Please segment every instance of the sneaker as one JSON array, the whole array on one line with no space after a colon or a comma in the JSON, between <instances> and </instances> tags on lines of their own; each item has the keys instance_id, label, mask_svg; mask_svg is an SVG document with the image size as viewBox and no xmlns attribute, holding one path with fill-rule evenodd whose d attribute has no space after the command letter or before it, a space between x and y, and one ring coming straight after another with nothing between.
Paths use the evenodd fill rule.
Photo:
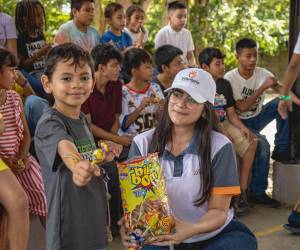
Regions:
<instances>
[{"instance_id":1,"label":"sneaker","mask_svg":"<svg viewBox=\"0 0 300 250\"><path fill-rule=\"evenodd\" d=\"M300 229L300 212L299 212L295 210L293 210L288 218L288 220L289 224Z\"/></svg>"},{"instance_id":2,"label":"sneaker","mask_svg":"<svg viewBox=\"0 0 300 250\"><path fill-rule=\"evenodd\" d=\"M260 204L264 206L272 208L276 208L280 207L281 203L271 198L265 193L264 193L260 195L250 194L249 193L249 197L248 195L250 201L255 204Z\"/></svg>"},{"instance_id":3,"label":"sneaker","mask_svg":"<svg viewBox=\"0 0 300 250\"><path fill-rule=\"evenodd\" d=\"M295 233L299 234L300 232L300 212L293 210L288 218L288 222L290 223L284 225L284 228L289 231L293 233Z\"/></svg>"},{"instance_id":4,"label":"sneaker","mask_svg":"<svg viewBox=\"0 0 300 250\"><path fill-rule=\"evenodd\" d=\"M275 161L276 161L287 164L297 164L297 162L294 158L290 157L290 153L289 152L285 152L273 151L271 158Z\"/></svg>"}]
</instances>

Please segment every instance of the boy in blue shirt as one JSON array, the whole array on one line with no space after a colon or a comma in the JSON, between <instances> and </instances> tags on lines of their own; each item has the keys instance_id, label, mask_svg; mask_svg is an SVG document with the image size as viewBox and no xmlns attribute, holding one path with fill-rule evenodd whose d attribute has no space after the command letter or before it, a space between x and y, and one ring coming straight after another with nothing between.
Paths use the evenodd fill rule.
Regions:
<instances>
[{"instance_id":1,"label":"boy in blue shirt","mask_svg":"<svg viewBox=\"0 0 300 250\"><path fill-rule=\"evenodd\" d=\"M126 49L127 48L132 46L132 40L129 34L123 31L123 30L125 26L125 15L124 8L121 4L117 3L109 3L105 9L104 15L106 19L110 26L110 29L104 33L101 39L102 44L103 43L110 43L122 51Z\"/></svg>"}]
</instances>

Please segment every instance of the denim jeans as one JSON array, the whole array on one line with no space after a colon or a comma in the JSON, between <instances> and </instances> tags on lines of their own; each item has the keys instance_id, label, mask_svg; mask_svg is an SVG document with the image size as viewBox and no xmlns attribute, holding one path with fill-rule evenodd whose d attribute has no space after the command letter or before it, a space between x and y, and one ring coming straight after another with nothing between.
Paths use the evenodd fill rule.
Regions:
<instances>
[{"instance_id":1,"label":"denim jeans","mask_svg":"<svg viewBox=\"0 0 300 250\"><path fill-rule=\"evenodd\" d=\"M257 242L255 237L251 231L243 224L234 218L219 234L212 238L204 241L193 243L187 244L189 243L182 243L178 245L175 245L174 249L177 250L241 250L239 249L248 250L257 250ZM142 250L169 250L169 247L149 246L142 247Z\"/></svg>"},{"instance_id":2,"label":"denim jeans","mask_svg":"<svg viewBox=\"0 0 300 250\"><path fill-rule=\"evenodd\" d=\"M32 138L34 135L36 126L38 121L42 115L45 108L49 107L48 101L40 97L34 95L30 95L32 96L29 96L25 99L24 110L27 121L29 128L31 136Z\"/></svg>"},{"instance_id":3,"label":"denim jeans","mask_svg":"<svg viewBox=\"0 0 300 250\"><path fill-rule=\"evenodd\" d=\"M281 152L288 152L289 138L289 127L288 120L282 120L277 110L279 99L277 98L271 101L262 107L260 114L252 118L242 120L245 125L255 133L258 138L258 144L254 161L252 173L252 177L250 187L251 192L257 195L264 193L267 188L268 184L269 161L270 157L270 146L265 136L260 134L261 130L262 130L272 121L276 118L276 129L275 140L274 142L275 146L274 151Z\"/></svg>"}]
</instances>

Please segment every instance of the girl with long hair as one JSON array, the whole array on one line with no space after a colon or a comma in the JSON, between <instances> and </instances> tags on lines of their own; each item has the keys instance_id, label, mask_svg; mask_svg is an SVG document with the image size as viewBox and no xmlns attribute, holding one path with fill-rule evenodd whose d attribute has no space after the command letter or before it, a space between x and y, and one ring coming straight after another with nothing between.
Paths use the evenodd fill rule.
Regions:
<instances>
[{"instance_id":1,"label":"girl with long hair","mask_svg":"<svg viewBox=\"0 0 300 250\"><path fill-rule=\"evenodd\" d=\"M217 131L215 124L215 115L213 107L216 88L214 81L210 74L200 69L190 68L181 71L177 74L171 87L166 90L168 94L162 116L156 128L141 134L135 137L131 146L129 157L139 156L158 151L161 165L163 169L170 206L175 219L175 234L160 236L154 239L153 245L143 246L144 250L162 250L169 249L168 246L175 244L175 250L200 249L226 249L230 250L239 249L253 250L257 249L256 238L247 227L234 218L234 212L230 205L232 196L240 194L240 189L235 154L232 144L227 138ZM136 244L131 243L129 236L122 229L123 244L128 247L139 248Z\"/></svg>"}]
</instances>

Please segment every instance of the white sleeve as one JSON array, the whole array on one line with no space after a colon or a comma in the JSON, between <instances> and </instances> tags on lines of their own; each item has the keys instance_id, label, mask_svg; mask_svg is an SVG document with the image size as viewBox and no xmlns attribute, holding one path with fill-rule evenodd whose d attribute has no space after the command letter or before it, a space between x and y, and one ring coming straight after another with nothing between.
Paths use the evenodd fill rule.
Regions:
<instances>
[{"instance_id":1,"label":"white sleeve","mask_svg":"<svg viewBox=\"0 0 300 250\"><path fill-rule=\"evenodd\" d=\"M242 91L242 89L239 83L235 80L234 74L233 72L229 72L225 74L224 79L228 80L229 81L232 88L233 93L233 97L235 101L239 100L243 100Z\"/></svg>"},{"instance_id":2,"label":"white sleeve","mask_svg":"<svg viewBox=\"0 0 300 250\"><path fill-rule=\"evenodd\" d=\"M294 51L292 51L296 54L300 54L300 34L299 32L298 38L296 44L294 48Z\"/></svg>"},{"instance_id":3,"label":"white sleeve","mask_svg":"<svg viewBox=\"0 0 300 250\"><path fill-rule=\"evenodd\" d=\"M193 40L191 32L188 30L187 29L188 33L188 37L187 42L188 42L187 46L187 50L188 52L190 51L194 51L195 49Z\"/></svg>"},{"instance_id":4,"label":"white sleeve","mask_svg":"<svg viewBox=\"0 0 300 250\"><path fill-rule=\"evenodd\" d=\"M70 41L70 38L69 31L65 26L64 24L60 26L55 36L54 42L55 41L57 36L59 35L63 37L65 37L63 38Z\"/></svg>"},{"instance_id":5,"label":"white sleeve","mask_svg":"<svg viewBox=\"0 0 300 250\"><path fill-rule=\"evenodd\" d=\"M166 44L164 37L164 35L161 29L157 34L155 38L155 49L159 48L161 46Z\"/></svg>"},{"instance_id":6,"label":"white sleeve","mask_svg":"<svg viewBox=\"0 0 300 250\"><path fill-rule=\"evenodd\" d=\"M274 74L268 70L263 68L263 72L266 78L266 79L272 77L274 77Z\"/></svg>"}]
</instances>

